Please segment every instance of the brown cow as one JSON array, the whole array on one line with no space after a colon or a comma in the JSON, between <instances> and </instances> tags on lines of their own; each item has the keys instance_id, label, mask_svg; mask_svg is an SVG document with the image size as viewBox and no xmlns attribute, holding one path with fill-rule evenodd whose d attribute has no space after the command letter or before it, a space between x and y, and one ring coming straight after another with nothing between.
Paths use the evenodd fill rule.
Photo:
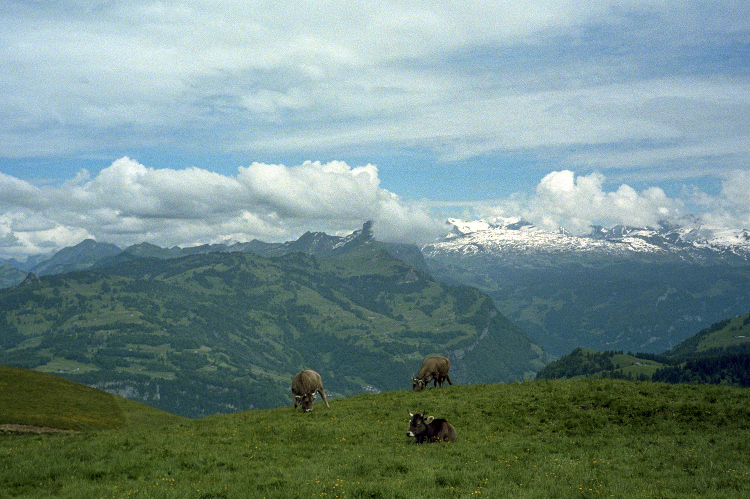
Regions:
<instances>
[{"instance_id":1,"label":"brown cow","mask_svg":"<svg viewBox=\"0 0 750 499\"><path fill-rule=\"evenodd\" d=\"M316 372L312 370L302 370L294 378L292 384L292 391L295 411L296 413L298 404L301 405L304 412L308 412L312 410L314 400L316 396L316 392L320 393L327 407L330 407L327 400L320 375Z\"/></svg>"},{"instance_id":2,"label":"brown cow","mask_svg":"<svg viewBox=\"0 0 750 499\"><path fill-rule=\"evenodd\" d=\"M449 379L448 373L450 366L450 362L447 358L440 356L429 357L424 360L416 377L412 378L413 386L413 391L417 392L423 390L430 381L434 381L434 387L443 387L446 380L452 385L452 381Z\"/></svg>"},{"instance_id":3,"label":"brown cow","mask_svg":"<svg viewBox=\"0 0 750 499\"><path fill-rule=\"evenodd\" d=\"M456 442L457 435L454 427L444 419L436 419L432 416L425 417L423 411L422 415L409 413L411 417L409 430L407 436L413 437L412 443L416 444L438 442L446 441L447 442Z\"/></svg>"}]
</instances>

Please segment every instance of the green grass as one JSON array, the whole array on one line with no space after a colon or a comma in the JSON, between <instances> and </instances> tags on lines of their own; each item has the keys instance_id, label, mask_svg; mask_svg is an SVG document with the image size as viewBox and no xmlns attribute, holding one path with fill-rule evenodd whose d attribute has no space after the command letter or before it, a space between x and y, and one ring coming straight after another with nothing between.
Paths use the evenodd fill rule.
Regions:
<instances>
[{"instance_id":1,"label":"green grass","mask_svg":"<svg viewBox=\"0 0 750 499\"><path fill-rule=\"evenodd\" d=\"M453 497L577 498L609 497L632 498L747 497L750 492L750 405L747 391L731 387L654 384L611 380L557 380L506 384L457 386L417 393L401 391L331 400L329 410L319 401L312 413L295 413L291 406L208 417L200 420L181 420L157 427L132 424L120 429L62 435L7 435L0 438L0 497L172 498L247 497L290 498L420 498ZM457 443L412 445L406 434L409 409L447 418L458 429Z\"/></svg>"},{"instance_id":2,"label":"green grass","mask_svg":"<svg viewBox=\"0 0 750 499\"><path fill-rule=\"evenodd\" d=\"M644 375L650 379L653 374L660 368L664 367L664 364L653 360L638 358L632 355L626 354L616 354L612 356L612 362L616 368L615 372L619 372L625 375L629 375L636 379L640 375Z\"/></svg>"},{"instance_id":3,"label":"green grass","mask_svg":"<svg viewBox=\"0 0 750 499\"><path fill-rule=\"evenodd\" d=\"M122 428L131 426L139 428L156 424L162 425L184 419L157 409L67 380L63 378L35 371L5 366L0 366L0 425L25 425L77 431L86 431Z\"/></svg>"},{"instance_id":4,"label":"green grass","mask_svg":"<svg viewBox=\"0 0 750 499\"><path fill-rule=\"evenodd\" d=\"M746 314L729 320L725 326L719 330L707 335L701 337L701 341L696 347L696 352L701 352L714 349L730 348L748 343L750 336L750 315Z\"/></svg>"}]
</instances>

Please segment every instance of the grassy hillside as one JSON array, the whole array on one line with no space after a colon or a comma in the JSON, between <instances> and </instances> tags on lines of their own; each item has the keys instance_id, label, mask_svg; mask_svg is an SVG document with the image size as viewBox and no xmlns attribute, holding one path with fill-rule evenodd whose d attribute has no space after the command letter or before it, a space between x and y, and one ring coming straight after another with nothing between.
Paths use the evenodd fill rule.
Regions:
<instances>
[{"instance_id":1,"label":"grassy hillside","mask_svg":"<svg viewBox=\"0 0 750 499\"><path fill-rule=\"evenodd\" d=\"M174 424L182 418L156 409L147 405L132 401L55 376L34 371L0 365L0 426L8 432L18 426L28 426L79 431L86 431L132 427L144 428L154 425Z\"/></svg>"},{"instance_id":2,"label":"grassy hillside","mask_svg":"<svg viewBox=\"0 0 750 499\"><path fill-rule=\"evenodd\" d=\"M601 352L576 348L572 352L558 360L549 364L537 374L537 379L563 379L579 377L600 378L620 378L645 381L650 380L656 371L666 366L667 359L661 359L665 362L660 362L650 355L645 358L635 355L612 351Z\"/></svg>"},{"instance_id":3,"label":"grassy hillside","mask_svg":"<svg viewBox=\"0 0 750 499\"><path fill-rule=\"evenodd\" d=\"M750 493L750 409L745 390L730 387L673 385L607 380L554 381L461 386L419 392L399 391L332 400L329 410L319 402L311 413L295 413L290 406L186 420L158 429L135 427L68 435L0 435L0 480L4 497L199 498L203 497L332 498L425 498L446 497L583 498L606 497L651 498L744 498ZM406 435L409 409L447 418L457 429L457 443L413 446Z\"/></svg>"},{"instance_id":4,"label":"grassy hillside","mask_svg":"<svg viewBox=\"0 0 750 499\"><path fill-rule=\"evenodd\" d=\"M740 316L720 321L707 328L700 331L695 335L685 340L672 349L665 352L666 357L683 358L705 355L746 351L750 351L750 313Z\"/></svg>"},{"instance_id":5,"label":"grassy hillside","mask_svg":"<svg viewBox=\"0 0 750 499\"><path fill-rule=\"evenodd\" d=\"M552 379L577 377L620 378L678 383L708 383L750 387L750 313L718 322L687 339L672 349L657 355L640 353L636 354L611 351L600 352L578 348L560 359L549 364L536 374L538 379Z\"/></svg>"},{"instance_id":6,"label":"grassy hillside","mask_svg":"<svg viewBox=\"0 0 750 499\"><path fill-rule=\"evenodd\" d=\"M265 408L288 404L291 379L301 369L310 368L319 371L331 396L348 396L369 391L387 391L409 386L424 357L440 353L452 360L451 377L456 383L506 382L530 377L543 366L543 354L530 337L498 313L490 297L468 287L443 285L393 257L375 245L364 244L354 250L333 258L319 258L298 253L272 258L242 253L198 254L176 259L135 258L98 270L46 276L12 289L0 290L0 363L62 374L70 379L138 400L173 413L193 417L252 408Z\"/></svg>"}]
</instances>

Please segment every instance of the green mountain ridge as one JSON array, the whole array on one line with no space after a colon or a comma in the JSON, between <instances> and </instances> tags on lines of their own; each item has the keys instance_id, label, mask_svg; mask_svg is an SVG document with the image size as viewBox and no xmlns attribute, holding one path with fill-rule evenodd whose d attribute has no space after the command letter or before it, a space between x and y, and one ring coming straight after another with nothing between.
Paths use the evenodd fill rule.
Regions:
<instances>
[{"instance_id":1,"label":"green mountain ridge","mask_svg":"<svg viewBox=\"0 0 750 499\"><path fill-rule=\"evenodd\" d=\"M312 368L321 373L326 390L334 397L407 388L425 356L442 354L452 360L451 377L457 383L508 382L532 377L544 364L544 353L525 333L499 313L489 297L472 288L439 284L423 272L403 263L375 244L361 244L339 255L324 259L300 253L271 258L245 253L203 253L170 259L130 257L93 270L46 276L0 292L0 363L53 373L188 417L289 404L291 378L299 369Z\"/></svg>"},{"instance_id":2,"label":"green mountain ridge","mask_svg":"<svg viewBox=\"0 0 750 499\"><path fill-rule=\"evenodd\" d=\"M537 379L549 379L582 377L587 378L621 378L673 383L716 384L750 387L750 313L744 315L720 321L688 338L675 347L660 354L636 353L617 351L599 351L577 348L567 355L549 364L537 373Z\"/></svg>"}]
</instances>

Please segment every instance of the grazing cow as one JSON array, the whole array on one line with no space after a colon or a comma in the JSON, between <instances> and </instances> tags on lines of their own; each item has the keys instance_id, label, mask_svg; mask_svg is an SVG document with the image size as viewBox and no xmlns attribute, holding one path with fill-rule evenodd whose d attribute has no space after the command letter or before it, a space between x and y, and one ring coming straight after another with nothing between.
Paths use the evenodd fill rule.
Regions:
<instances>
[{"instance_id":1,"label":"grazing cow","mask_svg":"<svg viewBox=\"0 0 750 499\"><path fill-rule=\"evenodd\" d=\"M292 384L292 391L295 411L296 413L298 404L301 405L304 412L308 412L312 410L314 401L316 396L316 392L320 393L327 407L330 407L327 400L320 375L316 372L312 370L302 370L294 378Z\"/></svg>"},{"instance_id":2,"label":"grazing cow","mask_svg":"<svg viewBox=\"0 0 750 499\"><path fill-rule=\"evenodd\" d=\"M454 427L444 419L436 419L432 416L425 417L423 411L422 415L409 413L411 419L409 429L407 436L413 437L412 443L417 444L447 441L448 442L455 442L457 437L456 432Z\"/></svg>"},{"instance_id":3,"label":"grazing cow","mask_svg":"<svg viewBox=\"0 0 750 499\"><path fill-rule=\"evenodd\" d=\"M423 390L430 381L434 381L434 387L443 387L446 380L452 385L452 382L449 377L448 373L450 366L450 362L447 358L440 356L429 357L424 360L416 377L412 379L413 387L413 391L417 392Z\"/></svg>"}]
</instances>

